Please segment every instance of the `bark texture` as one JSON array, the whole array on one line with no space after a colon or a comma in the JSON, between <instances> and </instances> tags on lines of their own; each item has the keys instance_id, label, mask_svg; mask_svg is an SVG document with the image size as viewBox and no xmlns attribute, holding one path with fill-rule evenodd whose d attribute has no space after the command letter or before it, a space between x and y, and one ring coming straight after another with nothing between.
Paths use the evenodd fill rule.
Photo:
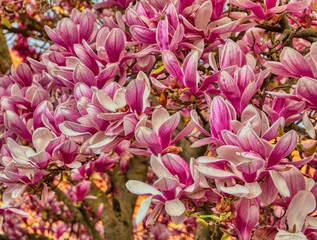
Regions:
<instances>
[{"instance_id":1,"label":"bark texture","mask_svg":"<svg viewBox=\"0 0 317 240\"><path fill-rule=\"evenodd\" d=\"M96 211L102 202L104 205L104 210L102 214L102 220L104 225L105 239L110 240L124 239L125 240L133 239L133 224L132 219L137 197L137 195L131 193L127 190L125 185L128 180L136 180L145 181L147 172L147 163L148 159L138 156L131 158L128 173L123 173L117 166L112 172L108 173L112 182L112 190L110 194L101 193L96 187L92 187L93 195L99 196L97 200L93 200L88 203Z\"/></svg>"},{"instance_id":2,"label":"bark texture","mask_svg":"<svg viewBox=\"0 0 317 240\"><path fill-rule=\"evenodd\" d=\"M4 74L10 69L12 63L11 60L9 51L4 34L3 35L3 31L0 27L0 71L3 75Z\"/></svg>"}]
</instances>

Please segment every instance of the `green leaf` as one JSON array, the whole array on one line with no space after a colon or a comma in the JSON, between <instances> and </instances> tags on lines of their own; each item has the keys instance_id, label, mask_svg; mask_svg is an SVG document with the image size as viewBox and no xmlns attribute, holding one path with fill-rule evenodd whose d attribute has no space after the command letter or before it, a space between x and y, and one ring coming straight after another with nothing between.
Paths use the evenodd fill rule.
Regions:
<instances>
[{"instance_id":1,"label":"green leaf","mask_svg":"<svg viewBox=\"0 0 317 240\"><path fill-rule=\"evenodd\" d=\"M2 24L9 29L11 29L11 24L7 19L3 17L2 20Z\"/></svg>"},{"instance_id":2,"label":"green leaf","mask_svg":"<svg viewBox=\"0 0 317 240\"><path fill-rule=\"evenodd\" d=\"M153 71L152 73L154 74L158 74L162 72L165 68L165 66L163 65Z\"/></svg>"}]
</instances>

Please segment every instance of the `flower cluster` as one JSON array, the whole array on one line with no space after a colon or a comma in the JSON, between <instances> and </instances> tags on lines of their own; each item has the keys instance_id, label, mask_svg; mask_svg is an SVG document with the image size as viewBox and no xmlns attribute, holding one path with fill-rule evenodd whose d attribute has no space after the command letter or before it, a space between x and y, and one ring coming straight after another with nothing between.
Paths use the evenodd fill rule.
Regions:
<instances>
[{"instance_id":1,"label":"flower cluster","mask_svg":"<svg viewBox=\"0 0 317 240\"><path fill-rule=\"evenodd\" d=\"M308 170L316 168L317 44L311 42L316 35L315 26L304 22L302 15L312 18L316 17L311 0L293 1L239 1L233 0L177 1L151 0L147 1L108 1L96 4L95 8L109 8L112 13L98 19L93 9L86 9L81 12L74 9L68 18L61 19L56 28L44 28L53 43L42 55L40 61L29 58L28 63L22 63L8 75L0 78L0 182L4 187L2 212L26 214L20 210L21 199L41 193L45 200L56 187L56 178L66 174L71 185L66 190L71 203L77 204L94 199L95 187L90 181L96 173L111 175L118 167L122 174L129 170L132 157L140 155L147 157L152 175L146 182L130 179L125 185L129 191L143 197L135 219L137 224L152 225L163 213L171 217L172 222L179 224L193 219L208 227L221 225L225 229L224 236L229 234L239 239L316 239L317 227L315 215L317 196L316 176ZM109 191L115 196L119 190L109 187ZM102 216L103 204L95 215ZM61 222L57 228L68 228ZM303 48L303 40L307 46Z\"/></svg>"}]
</instances>

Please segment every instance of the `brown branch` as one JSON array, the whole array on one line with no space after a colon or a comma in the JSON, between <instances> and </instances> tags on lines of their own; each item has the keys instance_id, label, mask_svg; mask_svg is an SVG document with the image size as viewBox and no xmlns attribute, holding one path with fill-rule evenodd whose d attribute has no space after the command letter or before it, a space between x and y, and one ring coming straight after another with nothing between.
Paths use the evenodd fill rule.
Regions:
<instances>
[{"instance_id":1,"label":"brown branch","mask_svg":"<svg viewBox=\"0 0 317 240\"><path fill-rule=\"evenodd\" d=\"M65 193L58 188L55 188L54 191L58 199L64 203L73 214L77 220L85 226L89 235L93 237L94 240L101 240L103 239L100 235L99 233L93 225L88 215L82 211L84 211L83 209L79 209L76 207L74 205L71 201L66 195Z\"/></svg>"},{"instance_id":2,"label":"brown branch","mask_svg":"<svg viewBox=\"0 0 317 240\"><path fill-rule=\"evenodd\" d=\"M98 198L94 200L86 200L87 203L96 213L101 203L104 204L104 208L101 219L104 226L105 238L109 240L125 239L126 240L133 239L133 226L132 219L137 197L137 195L130 193L127 189L125 185L128 180L136 180L145 181L147 170L148 159L140 156L136 156L130 159L129 170L125 173L120 170L119 166L116 166L113 171L108 172L112 185L111 194L103 192L93 184L91 186L91 190L90 195L98 196Z\"/></svg>"},{"instance_id":3,"label":"brown branch","mask_svg":"<svg viewBox=\"0 0 317 240\"><path fill-rule=\"evenodd\" d=\"M8 47L6 43L6 40L2 30L0 26L0 71L3 75L4 74L10 69L11 65L12 64L10 55Z\"/></svg>"}]
</instances>

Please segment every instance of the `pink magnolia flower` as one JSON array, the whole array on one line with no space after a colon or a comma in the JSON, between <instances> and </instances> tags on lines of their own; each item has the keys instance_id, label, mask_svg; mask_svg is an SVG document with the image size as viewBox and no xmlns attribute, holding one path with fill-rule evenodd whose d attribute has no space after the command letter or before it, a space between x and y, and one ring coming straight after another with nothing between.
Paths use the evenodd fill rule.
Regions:
<instances>
[{"instance_id":1,"label":"pink magnolia flower","mask_svg":"<svg viewBox=\"0 0 317 240\"><path fill-rule=\"evenodd\" d=\"M265 104L263 107L264 112L266 112L269 116L273 123L274 122L279 119L277 118L283 117L285 120L285 122L290 122L298 120L302 117L300 115L305 108L305 102L294 99L287 98L283 97L275 96L270 104Z\"/></svg>"},{"instance_id":2,"label":"pink magnolia flower","mask_svg":"<svg viewBox=\"0 0 317 240\"><path fill-rule=\"evenodd\" d=\"M223 130L227 130L231 131L232 129L231 121L236 119L236 113L232 106L227 102L224 101L222 97L215 96L211 102L209 98L206 99L210 102L210 115L209 119L210 129L210 133L200 126L198 119L198 114L193 109L191 112L191 117L195 125L199 131L208 137L194 142L191 147L197 147L208 144L214 143L218 145L223 145L224 141L221 133Z\"/></svg>"},{"instance_id":3,"label":"pink magnolia flower","mask_svg":"<svg viewBox=\"0 0 317 240\"><path fill-rule=\"evenodd\" d=\"M70 18L66 18L62 19L57 28L53 30L46 26L45 25L45 29L49 37L57 44L73 52L73 45L77 43L81 43L82 39L90 42L94 40L97 28L96 21L96 17L91 10L85 9L81 14L77 9L73 9Z\"/></svg>"},{"instance_id":4,"label":"pink magnolia flower","mask_svg":"<svg viewBox=\"0 0 317 240\"><path fill-rule=\"evenodd\" d=\"M229 73L225 71L221 72L219 81L218 81L221 92L227 97L234 107L238 114L241 114L246 107L249 103L254 94L259 90L263 82L265 77L267 76L268 72L262 72L256 75L255 75L253 71L249 66L245 65L240 69L236 69L234 73L233 78Z\"/></svg>"},{"instance_id":5,"label":"pink magnolia flower","mask_svg":"<svg viewBox=\"0 0 317 240\"><path fill-rule=\"evenodd\" d=\"M302 231L303 230L305 221L313 223L313 227L317 227L316 226L313 219L307 215L311 213L316 209L316 199L314 195L310 192L306 190L298 191L292 199L288 206L288 209L286 213L286 217L288 229L287 231L280 229L276 235L274 239L281 240L286 238L291 239L308 239Z\"/></svg>"},{"instance_id":6,"label":"pink magnolia flower","mask_svg":"<svg viewBox=\"0 0 317 240\"><path fill-rule=\"evenodd\" d=\"M257 2L253 2L249 0L244 0L240 1L236 0L231 0L230 2L235 5L243 9L252 11L253 15L254 16L250 16L258 20L263 20L268 19L273 17L277 14L285 12L295 12L304 10L310 5L311 1L312 0L305 0L293 2L280 6L279 5L279 1L277 0L268 0L264 1L264 6Z\"/></svg>"},{"instance_id":7,"label":"pink magnolia flower","mask_svg":"<svg viewBox=\"0 0 317 240\"><path fill-rule=\"evenodd\" d=\"M265 63L265 67L269 69L273 73L280 76L285 77L296 77L294 78L305 77L303 76L314 78L312 77L317 76L317 70L316 66L314 62L314 55L317 50L317 44L313 44L311 47L311 52L304 57L299 53L295 50L289 47L284 47L280 56L280 62L269 61Z\"/></svg>"},{"instance_id":8,"label":"pink magnolia flower","mask_svg":"<svg viewBox=\"0 0 317 240\"><path fill-rule=\"evenodd\" d=\"M198 90L198 85L200 81L200 78L197 69L199 57L198 58L198 53L197 51L193 51L189 54L187 56L184 61L182 69L181 68L179 62L176 57L173 53L167 50L165 50L162 54L162 59L165 67L168 73L173 77L181 84L183 88L189 88L189 90L191 94L195 94Z\"/></svg>"},{"instance_id":9,"label":"pink magnolia flower","mask_svg":"<svg viewBox=\"0 0 317 240\"><path fill-rule=\"evenodd\" d=\"M180 120L180 115L178 112L170 116L167 110L163 108L158 108L153 111L152 117L152 129L145 126L142 126L137 129L135 134L136 140L145 146L149 148L149 149L153 154L157 155L170 146L170 145L176 141L172 141L172 134L178 125Z\"/></svg>"},{"instance_id":10,"label":"pink magnolia flower","mask_svg":"<svg viewBox=\"0 0 317 240\"><path fill-rule=\"evenodd\" d=\"M233 223L234 228L238 235L240 240L241 239L246 240L250 240L251 238L253 229L258 223L260 215L259 210L259 205L255 200L245 199L247 198L242 198L235 204L236 212L236 217Z\"/></svg>"},{"instance_id":11,"label":"pink magnolia flower","mask_svg":"<svg viewBox=\"0 0 317 240\"><path fill-rule=\"evenodd\" d=\"M170 215L172 219L175 223L180 223L184 221L185 217L184 213L185 209L185 204L179 199L184 195L185 195L193 199L198 199L204 196L204 192L197 186L198 182L194 183L194 179L198 176L193 172L191 171L187 162L178 155L169 153L163 156L156 157L152 154L151 161L151 165L155 173L159 179L151 186L142 182L133 180L129 180L126 185L129 191L136 194L149 196L147 199L143 200L139 208L136 218L136 223L139 224L145 217L150 207L151 203L155 205L154 209L147 219L146 223L147 225L156 219L163 208L163 206L168 215Z\"/></svg>"},{"instance_id":12,"label":"pink magnolia flower","mask_svg":"<svg viewBox=\"0 0 317 240\"><path fill-rule=\"evenodd\" d=\"M255 132L250 127L246 126L240 129L237 135L233 134L227 135L228 138L224 140L228 145L221 146L217 150L218 158L208 157L201 157L197 159L198 163L197 170L207 177L223 180L229 179L232 180L241 180L246 183L245 186L238 184L232 184L228 187L222 186L223 182L218 182L218 187L220 191L238 196L248 196L250 199L256 197L263 191L257 181L268 174L273 180L276 187L283 196L289 196L289 191L283 178L278 171L280 171L278 165L283 164L290 163L287 161L284 163L283 159L292 152L296 145L297 141L297 136L295 131L291 131L285 134L277 143L274 147L264 139L259 138Z\"/></svg>"}]
</instances>

